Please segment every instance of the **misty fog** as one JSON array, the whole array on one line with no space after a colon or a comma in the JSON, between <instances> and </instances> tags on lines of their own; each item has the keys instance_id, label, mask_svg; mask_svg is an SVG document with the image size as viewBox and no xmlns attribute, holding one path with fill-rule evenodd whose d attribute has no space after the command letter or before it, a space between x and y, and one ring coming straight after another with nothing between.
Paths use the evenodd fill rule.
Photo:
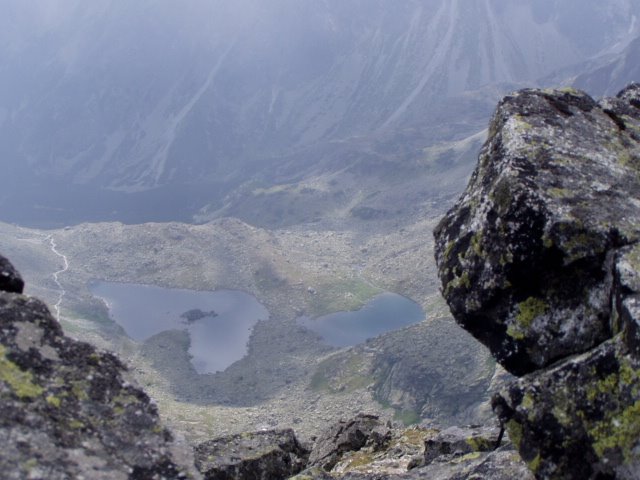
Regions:
<instances>
[{"instance_id":1,"label":"misty fog","mask_svg":"<svg viewBox=\"0 0 640 480\"><path fill-rule=\"evenodd\" d=\"M268 185L292 181L322 172L333 173L390 151L412 162L425 147L469 137L483 130L497 98L507 91L524 86L570 84L577 74L592 71L621 54L638 34L637 18L640 2L633 0L600 1L590 0L431 0L399 2L390 0L235 0L143 1L3 0L0 22L0 164L7 181L0 197L0 220L51 226L88 221L207 220L229 205L225 198L241 198L247 181ZM626 76L587 83L595 96L630 80Z\"/></svg>"}]
</instances>

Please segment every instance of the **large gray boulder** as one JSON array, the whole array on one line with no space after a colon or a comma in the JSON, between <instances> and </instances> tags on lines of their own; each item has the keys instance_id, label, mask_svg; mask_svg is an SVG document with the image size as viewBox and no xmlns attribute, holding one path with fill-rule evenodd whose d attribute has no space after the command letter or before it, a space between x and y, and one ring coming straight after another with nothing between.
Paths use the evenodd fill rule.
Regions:
<instances>
[{"instance_id":1,"label":"large gray boulder","mask_svg":"<svg viewBox=\"0 0 640 480\"><path fill-rule=\"evenodd\" d=\"M213 439L195 446L195 460L196 466L206 480L275 480L284 479L296 474L305 467L309 453L298 441L291 429L246 433Z\"/></svg>"},{"instance_id":2,"label":"large gray boulder","mask_svg":"<svg viewBox=\"0 0 640 480\"><path fill-rule=\"evenodd\" d=\"M436 255L444 294L457 321L491 349L498 360L513 374L523 374L548 365L561 358L588 350L611 336L617 326L611 324L611 293L614 252L638 240L640 229L639 215L640 111L631 104L640 93L640 87L632 86L617 98L597 103L587 95L573 90L552 91L526 90L506 97L500 104L490 126L490 136L480 155L479 162L465 193L436 229Z\"/></svg>"},{"instance_id":3,"label":"large gray boulder","mask_svg":"<svg viewBox=\"0 0 640 480\"><path fill-rule=\"evenodd\" d=\"M436 229L436 257L444 295L456 320L490 349L498 361L513 374L523 377L495 398L494 405L522 456L539 478L637 478L640 467L640 361L639 305L640 277L640 85L631 85L615 97L598 102L576 90L525 90L506 97L498 107L476 169L463 196Z\"/></svg>"},{"instance_id":4,"label":"large gray boulder","mask_svg":"<svg viewBox=\"0 0 640 480\"><path fill-rule=\"evenodd\" d=\"M389 429L384 423L380 421L378 416L366 414L359 414L354 418L340 421L332 425L317 438L310 454L308 466L321 468L328 471L332 469L345 453L357 451L369 444L375 447L381 447L389 437L390 433Z\"/></svg>"}]
</instances>

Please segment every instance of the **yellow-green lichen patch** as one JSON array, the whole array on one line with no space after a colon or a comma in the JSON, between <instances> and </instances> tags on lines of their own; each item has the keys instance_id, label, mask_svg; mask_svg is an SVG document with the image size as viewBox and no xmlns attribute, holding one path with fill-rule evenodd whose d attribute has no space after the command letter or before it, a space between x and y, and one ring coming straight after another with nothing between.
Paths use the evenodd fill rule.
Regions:
<instances>
[{"instance_id":1,"label":"yellow-green lichen patch","mask_svg":"<svg viewBox=\"0 0 640 480\"><path fill-rule=\"evenodd\" d=\"M24 462L23 467L27 472L29 472L39 466L39 460L35 458L31 458Z\"/></svg>"},{"instance_id":2,"label":"yellow-green lichen patch","mask_svg":"<svg viewBox=\"0 0 640 480\"><path fill-rule=\"evenodd\" d=\"M89 398L87 391L88 385L80 381L76 381L71 384L71 392L74 397L80 401L85 400Z\"/></svg>"},{"instance_id":3,"label":"yellow-green lichen patch","mask_svg":"<svg viewBox=\"0 0 640 480\"><path fill-rule=\"evenodd\" d=\"M612 374L590 386L587 391L587 399L592 403L601 396L617 398L624 390L631 389L632 393L636 396L640 393L640 372L637 371L624 360L620 365L618 372Z\"/></svg>"},{"instance_id":4,"label":"yellow-green lichen patch","mask_svg":"<svg viewBox=\"0 0 640 480\"><path fill-rule=\"evenodd\" d=\"M525 337L525 333L519 328L515 325L512 324L507 327L507 335L516 340L523 340Z\"/></svg>"},{"instance_id":5,"label":"yellow-green lichen patch","mask_svg":"<svg viewBox=\"0 0 640 480\"><path fill-rule=\"evenodd\" d=\"M138 403L138 399L134 396L130 394L126 393L120 393L112 399L113 407L113 413L119 416L125 413L127 406Z\"/></svg>"},{"instance_id":6,"label":"yellow-green lichen patch","mask_svg":"<svg viewBox=\"0 0 640 480\"><path fill-rule=\"evenodd\" d=\"M551 197L558 199L568 198L572 198L574 196L571 190L564 188L560 188L552 187L554 188L549 188L547 191Z\"/></svg>"},{"instance_id":7,"label":"yellow-green lichen patch","mask_svg":"<svg viewBox=\"0 0 640 480\"><path fill-rule=\"evenodd\" d=\"M531 327L533 322L536 318L545 314L548 308L547 303L543 300L535 297L531 297L517 305L517 312L514 321L507 326L507 335L516 340L523 340L526 336L528 331Z\"/></svg>"},{"instance_id":8,"label":"yellow-green lichen patch","mask_svg":"<svg viewBox=\"0 0 640 480\"><path fill-rule=\"evenodd\" d=\"M558 89L559 92L572 95L575 96L581 96L581 92L578 90L572 87L562 87Z\"/></svg>"},{"instance_id":9,"label":"yellow-green lichen patch","mask_svg":"<svg viewBox=\"0 0 640 480\"><path fill-rule=\"evenodd\" d=\"M532 472L536 473L539 469L541 464L541 457L539 453L538 453L536 457L532 460L526 463L528 467Z\"/></svg>"},{"instance_id":10,"label":"yellow-green lichen patch","mask_svg":"<svg viewBox=\"0 0 640 480\"><path fill-rule=\"evenodd\" d=\"M474 233L471 239L471 246L474 252L478 257L482 257L486 256L482 246L482 233L483 232L479 231L475 233Z\"/></svg>"},{"instance_id":11,"label":"yellow-green lichen patch","mask_svg":"<svg viewBox=\"0 0 640 480\"><path fill-rule=\"evenodd\" d=\"M426 438L431 435L433 435L438 431L434 430L428 430L420 428L409 428L404 431L402 436L400 440L405 443L416 446L423 446Z\"/></svg>"},{"instance_id":12,"label":"yellow-green lichen patch","mask_svg":"<svg viewBox=\"0 0 640 480\"><path fill-rule=\"evenodd\" d=\"M553 415L560 425L567 427L572 423L572 419L566 409L566 403L562 404L553 406L552 413Z\"/></svg>"},{"instance_id":13,"label":"yellow-green lichen patch","mask_svg":"<svg viewBox=\"0 0 640 480\"><path fill-rule=\"evenodd\" d=\"M518 313L516 317L516 320L519 326L526 329L530 328L534 319L545 314L548 308L547 303L543 300L535 297L531 297L517 305Z\"/></svg>"},{"instance_id":14,"label":"yellow-green lichen patch","mask_svg":"<svg viewBox=\"0 0 640 480\"><path fill-rule=\"evenodd\" d=\"M575 261L588 257L602 253L606 248L606 244L604 238L582 232L581 232L567 238L562 244L562 247L566 253L565 264L569 264Z\"/></svg>"},{"instance_id":15,"label":"yellow-green lichen patch","mask_svg":"<svg viewBox=\"0 0 640 480\"><path fill-rule=\"evenodd\" d=\"M637 157L639 156L633 155L629 150L625 149L620 151L618 155L618 160L619 164L625 167L633 170L637 173L637 172L640 167L640 158Z\"/></svg>"},{"instance_id":16,"label":"yellow-green lichen patch","mask_svg":"<svg viewBox=\"0 0 640 480\"><path fill-rule=\"evenodd\" d=\"M50 405L54 407L59 408L61 405L61 400L60 398L53 395L48 395L46 398L46 402Z\"/></svg>"},{"instance_id":17,"label":"yellow-green lichen patch","mask_svg":"<svg viewBox=\"0 0 640 480\"><path fill-rule=\"evenodd\" d=\"M513 418L506 423L506 427L509 437L517 449L519 449L522 442L523 436L523 428L521 424L516 422Z\"/></svg>"},{"instance_id":18,"label":"yellow-green lichen patch","mask_svg":"<svg viewBox=\"0 0 640 480\"><path fill-rule=\"evenodd\" d=\"M534 400L533 395L527 392L524 396L522 400L521 405L524 409L529 410L531 410L535 404Z\"/></svg>"},{"instance_id":19,"label":"yellow-green lichen patch","mask_svg":"<svg viewBox=\"0 0 640 480\"><path fill-rule=\"evenodd\" d=\"M528 131L533 129L533 127L530 123L526 121L522 115L518 114L517 114L513 116L513 117L516 122L516 128L521 131Z\"/></svg>"},{"instance_id":20,"label":"yellow-green lichen patch","mask_svg":"<svg viewBox=\"0 0 640 480\"><path fill-rule=\"evenodd\" d=\"M75 419L73 420L71 420L68 425L72 429L81 429L85 426L83 422L79 420Z\"/></svg>"},{"instance_id":21,"label":"yellow-green lichen patch","mask_svg":"<svg viewBox=\"0 0 640 480\"><path fill-rule=\"evenodd\" d=\"M35 398L43 393L43 388L36 384L32 374L21 369L17 365L6 358L6 348L0 345L0 380L7 384L14 394L20 398Z\"/></svg>"},{"instance_id":22,"label":"yellow-green lichen patch","mask_svg":"<svg viewBox=\"0 0 640 480\"><path fill-rule=\"evenodd\" d=\"M464 271L460 276L455 276L447 285L444 292L444 296L447 297L451 291L451 290L456 289L463 287L468 290L471 286L470 278L468 272Z\"/></svg>"},{"instance_id":23,"label":"yellow-green lichen patch","mask_svg":"<svg viewBox=\"0 0 640 480\"><path fill-rule=\"evenodd\" d=\"M602 419L594 422L587 420L583 413L581 416L585 422L590 436L593 442L593 448L597 455L602 458L611 450L621 452L626 462L636 461L640 460L636 448L640 442L640 399L625 407L624 399L630 397L634 399L640 397L640 373L625 360L620 363L619 371L608 376L602 380L595 383L587 389L587 399L591 402L607 402L610 406Z\"/></svg>"},{"instance_id":24,"label":"yellow-green lichen patch","mask_svg":"<svg viewBox=\"0 0 640 480\"><path fill-rule=\"evenodd\" d=\"M494 444L490 439L481 437L470 437L465 440L473 452L482 452L492 450L494 446Z\"/></svg>"},{"instance_id":25,"label":"yellow-green lichen patch","mask_svg":"<svg viewBox=\"0 0 640 480\"><path fill-rule=\"evenodd\" d=\"M604 421L596 423L594 427L589 430L589 434L594 440L593 446L596 453L599 457L603 457L608 450L618 449L622 452L626 462L630 462L634 460L639 460L637 453L634 453L635 448L640 441L640 401L637 402L625 409L617 415L608 416Z\"/></svg>"},{"instance_id":26,"label":"yellow-green lichen patch","mask_svg":"<svg viewBox=\"0 0 640 480\"><path fill-rule=\"evenodd\" d=\"M448 260L453 249L455 245L455 242L453 241L449 241L447 245L444 252L444 256L445 260Z\"/></svg>"},{"instance_id":27,"label":"yellow-green lichen patch","mask_svg":"<svg viewBox=\"0 0 640 480\"><path fill-rule=\"evenodd\" d=\"M482 455L483 454L479 451L474 451L453 459L451 463L458 464L465 463L471 461L479 459Z\"/></svg>"}]
</instances>

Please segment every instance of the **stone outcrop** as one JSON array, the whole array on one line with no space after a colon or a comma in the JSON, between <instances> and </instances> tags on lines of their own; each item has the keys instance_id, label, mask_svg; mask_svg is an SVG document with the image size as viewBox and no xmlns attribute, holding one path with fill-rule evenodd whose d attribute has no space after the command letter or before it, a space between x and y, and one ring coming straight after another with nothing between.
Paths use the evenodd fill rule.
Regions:
<instances>
[{"instance_id":1,"label":"stone outcrop","mask_svg":"<svg viewBox=\"0 0 640 480\"><path fill-rule=\"evenodd\" d=\"M452 427L445 430L416 426L404 429L381 424L375 417L362 415L354 419L342 421L332 426L316 440L310 458L331 459L330 463L316 462L293 479L298 480L320 480L339 479L344 480L419 479L442 480L476 480L480 478L529 480L533 477L505 436L500 438L499 429L484 427ZM349 441L346 432L359 432Z\"/></svg>"},{"instance_id":2,"label":"stone outcrop","mask_svg":"<svg viewBox=\"0 0 640 480\"><path fill-rule=\"evenodd\" d=\"M497 360L510 372L521 377L494 398L493 405L521 454L538 478L638 478L640 467L640 237L640 85L630 85L616 97L597 101L576 90L525 90L506 97L498 106L476 169L463 196L436 229L436 257L444 295L456 320L490 349Z\"/></svg>"},{"instance_id":3,"label":"stone outcrop","mask_svg":"<svg viewBox=\"0 0 640 480\"><path fill-rule=\"evenodd\" d=\"M382 447L389 437L389 426L385 426L376 415L360 414L353 419L340 421L329 428L317 438L309 459L309 467L320 467L325 470L331 470L345 452L357 451L368 445L378 448Z\"/></svg>"},{"instance_id":4,"label":"stone outcrop","mask_svg":"<svg viewBox=\"0 0 640 480\"><path fill-rule=\"evenodd\" d=\"M298 441L291 429L247 433L214 439L203 443L195 447L195 460L196 466L206 480L234 480L267 479L272 480L285 479L300 472L306 465L309 453Z\"/></svg>"},{"instance_id":5,"label":"stone outcrop","mask_svg":"<svg viewBox=\"0 0 640 480\"><path fill-rule=\"evenodd\" d=\"M468 427L464 428L458 427L451 427L442 431L432 438L427 439L425 443L425 452L424 456L425 464L430 464L436 459L446 456L460 456L476 452L489 452L494 450L498 447L501 440L498 429L486 427Z\"/></svg>"},{"instance_id":6,"label":"stone outcrop","mask_svg":"<svg viewBox=\"0 0 640 480\"><path fill-rule=\"evenodd\" d=\"M49 480L76 478L99 479L164 479L199 478L194 469L185 466L193 463L188 450L175 442L170 432L161 426L156 407L144 392L130 383L126 369L115 356L98 351L90 345L72 340L65 336L45 305L36 299L21 295L22 281L9 262L0 256L0 406L0 472L3 479L45 478Z\"/></svg>"},{"instance_id":7,"label":"stone outcrop","mask_svg":"<svg viewBox=\"0 0 640 480\"><path fill-rule=\"evenodd\" d=\"M24 282L19 274L7 258L0 256L0 291L15 293L22 293L24 288Z\"/></svg>"}]
</instances>

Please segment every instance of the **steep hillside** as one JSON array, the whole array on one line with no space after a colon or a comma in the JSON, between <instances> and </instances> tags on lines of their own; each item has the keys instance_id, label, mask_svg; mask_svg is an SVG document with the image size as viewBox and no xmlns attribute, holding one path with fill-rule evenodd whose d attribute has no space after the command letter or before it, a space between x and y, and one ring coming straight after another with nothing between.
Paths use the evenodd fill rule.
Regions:
<instances>
[{"instance_id":1,"label":"steep hillside","mask_svg":"<svg viewBox=\"0 0 640 480\"><path fill-rule=\"evenodd\" d=\"M613 95L629 83L640 79L640 38L637 38L628 45L622 52L612 56L607 56L596 63L590 68L575 78L574 85L578 88L600 95Z\"/></svg>"}]
</instances>

